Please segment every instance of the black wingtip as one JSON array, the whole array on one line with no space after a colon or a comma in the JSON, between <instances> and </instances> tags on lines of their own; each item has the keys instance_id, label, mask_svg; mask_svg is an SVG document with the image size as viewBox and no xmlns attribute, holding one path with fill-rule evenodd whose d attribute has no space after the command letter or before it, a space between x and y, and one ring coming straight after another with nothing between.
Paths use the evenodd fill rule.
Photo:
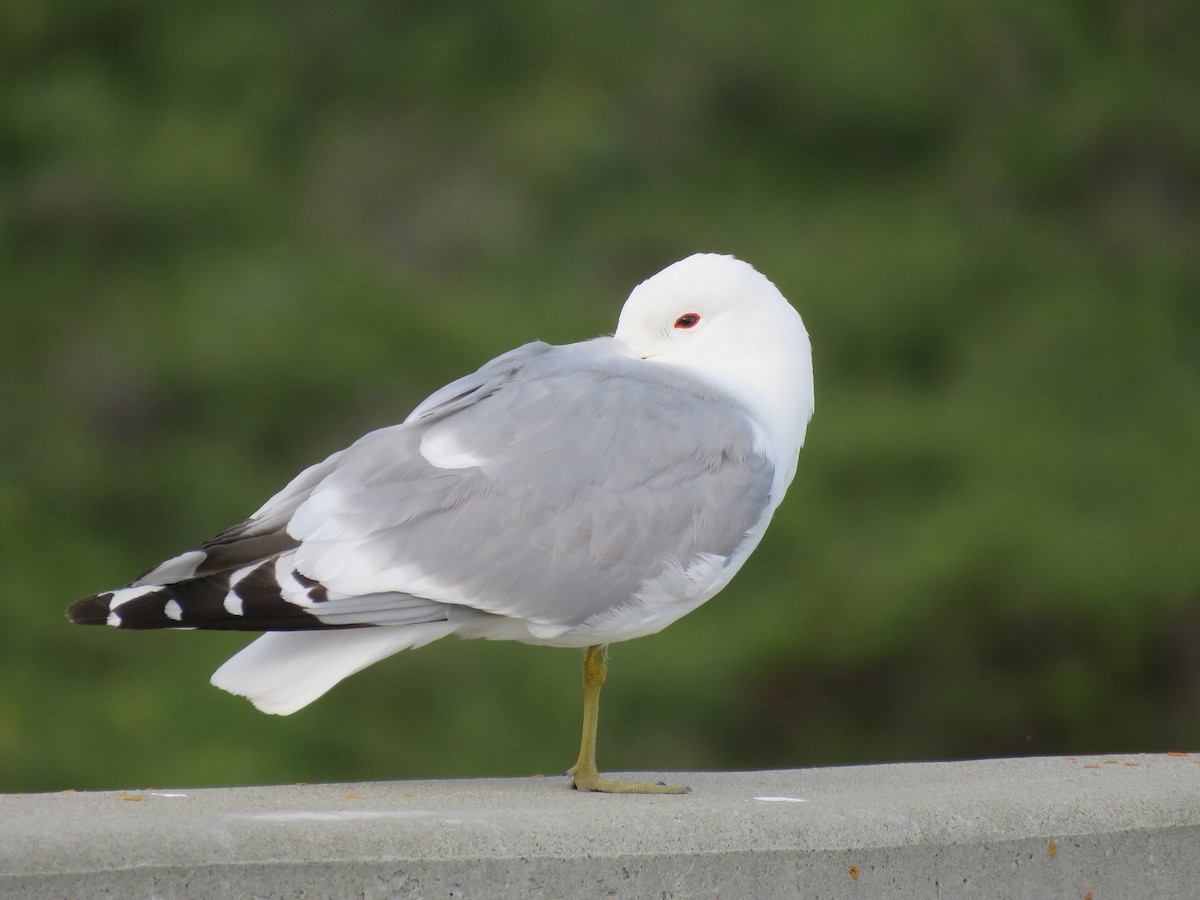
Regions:
<instances>
[{"instance_id":1,"label":"black wingtip","mask_svg":"<svg viewBox=\"0 0 1200 900\"><path fill-rule=\"evenodd\" d=\"M112 592L106 592L82 599L72 604L68 609L66 614L69 621L74 624L93 625L104 625L108 622Z\"/></svg>"}]
</instances>

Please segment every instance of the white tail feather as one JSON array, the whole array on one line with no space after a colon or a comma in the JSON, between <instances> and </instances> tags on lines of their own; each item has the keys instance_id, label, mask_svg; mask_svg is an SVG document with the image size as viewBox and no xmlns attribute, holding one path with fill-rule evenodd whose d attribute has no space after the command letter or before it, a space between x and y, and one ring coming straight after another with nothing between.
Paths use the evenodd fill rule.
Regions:
<instances>
[{"instance_id":1,"label":"white tail feather","mask_svg":"<svg viewBox=\"0 0 1200 900\"><path fill-rule=\"evenodd\" d=\"M214 686L248 699L262 712L287 716L316 700L343 679L378 661L403 650L419 647L453 633L457 626L446 622L401 626L322 631L272 632L263 635L227 661L212 675L211 682Z\"/></svg>"}]
</instances>

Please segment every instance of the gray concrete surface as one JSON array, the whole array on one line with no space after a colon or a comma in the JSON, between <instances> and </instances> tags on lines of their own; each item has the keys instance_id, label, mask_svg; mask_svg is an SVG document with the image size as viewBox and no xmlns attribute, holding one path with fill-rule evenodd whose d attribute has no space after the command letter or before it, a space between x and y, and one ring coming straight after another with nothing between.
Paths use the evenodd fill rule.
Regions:
<instances>
[{"instance_id":1,"label":"gray concrete surface","mask_svg":"<svg viewBox=\"0 0 1200 900\"><path fill-rule=\"evenodd\" d=\"M1200 896L1200 753L1000 760L778 771L671 774L694 789L686 796L577 795L559 777L543 778L310 785L224 789L169 789L0 796L0 895L7 897L362 897L366 898L585 897L624 898L750 897L1181 898Z\"/></svg>"}]
</instances>

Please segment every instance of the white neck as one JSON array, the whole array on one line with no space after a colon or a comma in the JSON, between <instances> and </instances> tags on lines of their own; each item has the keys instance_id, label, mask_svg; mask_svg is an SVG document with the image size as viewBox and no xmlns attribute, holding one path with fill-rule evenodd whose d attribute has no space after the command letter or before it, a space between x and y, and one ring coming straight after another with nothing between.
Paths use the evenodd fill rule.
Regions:
<instances>
[{"instance_id":1,"label":"white neck","mask_svg":"<svg viewBox=\"0 0 1200 900\"><path fill-rule=\"evenodd\" d=\"M707 359L703 365L694 365L685 360L670 360L671 364L686 368L698 378L708 381L722 390L732 394L750 409L758 425L763 428L771 443L774 457L781 464L782 487L786 487L794 476L799 452L804 443L807 426L813 412L813 393L810 387L797 406L795 391L779 391L779 383L812 384L811 354L774 361L768 374L765 366L747 367L744 359Z\"/></svg>"}]
</instances>

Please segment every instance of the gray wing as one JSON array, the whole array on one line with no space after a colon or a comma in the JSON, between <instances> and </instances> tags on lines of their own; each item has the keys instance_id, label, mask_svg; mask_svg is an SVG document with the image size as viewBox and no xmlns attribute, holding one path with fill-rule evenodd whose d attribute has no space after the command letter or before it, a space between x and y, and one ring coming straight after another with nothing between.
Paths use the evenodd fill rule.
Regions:
<instances>
[{"instance_id":1,"label":"gray wing","mask_svg":"<svg viewBox=\"0 0 1200 900\"><path fill-rule=\"evenodd\" d=\"M478 402L521 375L523 371L536 364L539 358L548 353L552 355L557 348L540 341L534 341L494 358L475 372L454 381L433 393L414 409L406 419L405 423L444 416Z\"/></svg>"},{"instance_id":2,"label":"gray wing","mask_svg":"<svg viewBox=\"0 0 1200 900\"><path fill-rule=\"evenodd\" d=\"M704 553L728 558L767 510L774 467L756 445L755 427L748 414L723 395L681 375L613 354L604 339L568 346L527 345L433 395L402 425L373 433L348 449L295 511L286 530L297 542L295 569L339 597L379 596L383 608L398 594L549 625L573 626L628 601L645 582ZM320 615L334 614L335 598Z\"/></svg>"},{"instance_id":3,"label":"gray wing","mask_svg":"<svg viewBox=\"0 0 1200 900\"><path fill-rule=\"evenodd\" d=\"M724 561L769 510L773 466L756 443L756 427L747 412L726 396L682 374L613 353L610 338L562 347L532 343L502 356L430 396L403 424L379 430L300 474L245 522L148 572L126 588L83 599L69 611L73 621L131 628L184 627L278 630L431 622L481 614L512 617L549 629L569 628L625 605L647 583L704 555Z\"/></svg>"}]
</instances>

